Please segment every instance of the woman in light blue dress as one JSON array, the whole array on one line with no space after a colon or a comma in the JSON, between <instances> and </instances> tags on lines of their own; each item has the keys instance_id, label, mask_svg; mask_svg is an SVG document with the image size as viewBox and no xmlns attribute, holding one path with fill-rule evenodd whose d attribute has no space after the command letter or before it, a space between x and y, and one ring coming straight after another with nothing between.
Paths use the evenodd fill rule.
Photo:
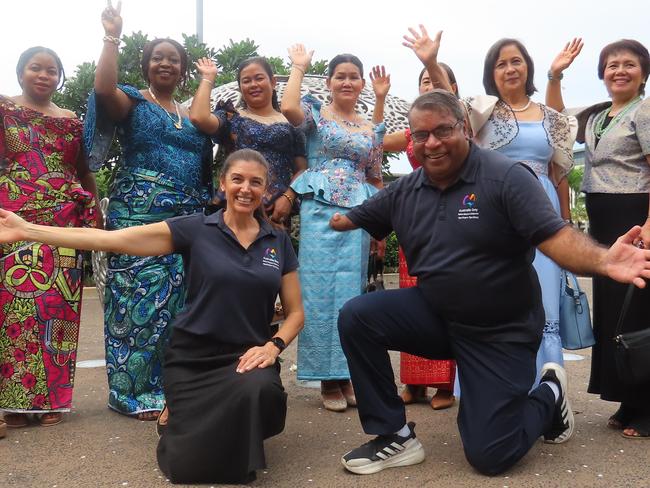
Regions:
<instances>
[{"instance_id":1,"label":"woman in light blue dress","mask_svg":"<svg viewBox=\"0 0 650 488\"><path fill-rule=\"evenodd\" d=\"M567 173L573 164L572 146L575 140L577 125L575 118L563 115L541 104L532 102L530 97L536 90L533 84L534 68L533 62L524 46L514 39L502 39L493 45L486 56L483 80L488 96L471 97L463 101L466 107L476 143L484 147L496 150L515 160L527 165L537 176L557 212L569 220ZM545 362L563 363L562 347L559 331L559 308L562 278L561 267L538 250L533 263L540 283L545 314L545 322L540 346L537 356L537 374L535 385L539 382L541 368Z\"/></svg>"},{"instance_id":2,"label":"woman in light blue dress","mask_svg":"<svg viewBox=\"0 0 650 488\"><path fill-rule=\"evenodd\" d=\"M370 236L362 230L338 234L328 226L331 216L360 204L382 187L381 164L383 158L382 143L385 130L383 122L383 103L390 85L390 79L382 68L374 67L371 78L377 100L372 122L366 120L354 108L364 84L362 63L353 55L338 55L330 61L327 82L332 102L325 106L309 95L300 100L300 87L304 73L311 60L311 55L299 44L289 50L293 65L281 105L283 114L294 125L303 124L307 137L308 169L291 184L293 191L302 196L300 245L299 252L300 273L305 310L305 327L298 342L298 380L320 380L324 407L333 411L344 411L347 406L356 404L346 360L340 345L337 327L338 310L350 299L361 294L366 283Z\"/></svg>"}]
</instances>

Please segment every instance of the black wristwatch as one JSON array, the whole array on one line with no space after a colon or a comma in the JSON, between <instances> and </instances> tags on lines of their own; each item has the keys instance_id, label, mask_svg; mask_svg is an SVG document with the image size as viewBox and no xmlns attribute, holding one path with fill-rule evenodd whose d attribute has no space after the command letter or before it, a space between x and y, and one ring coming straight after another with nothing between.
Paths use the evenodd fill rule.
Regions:
<instances>
[{"instance_id":1,"label":"black wristwatch","mask_svg":"<svg viewBox=\"0 0 650 488\"><path fill-rule=\"evenodd\" d=\"M284 350L285 350L287 346L285 342L281 337L275 336L270 339L270 342L278 348L281 354Z\"/></svg>"}]
</instances>

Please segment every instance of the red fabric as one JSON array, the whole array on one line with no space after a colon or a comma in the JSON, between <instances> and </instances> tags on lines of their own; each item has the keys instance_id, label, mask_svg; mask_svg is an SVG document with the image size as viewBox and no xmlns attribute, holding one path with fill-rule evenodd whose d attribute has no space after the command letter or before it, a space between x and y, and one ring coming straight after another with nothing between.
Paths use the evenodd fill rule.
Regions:
<instances>
[{"instance_id":1,"label":"red fabric","mask_svg":"<svg viewBox=\"0 0 650 488\"><path fill-rule=\"evenodd\" d=\"M416 385L426 385L444 389L452 392L455 378L455 361L451 360L430 360L405 353L401 353L400 358L400 380L403 384ZM406 260L400 246L399 251L399 278L400 288L406 288L416 286L417 282L417 278L409 275Z\"/></svg>"},{"instance_id":2,"label":"red fabric","mask_svg":"<svg viewBox=\"0 0 650 488\"><path fill-rule=\"evenodd\" d=\"M418 169L421 165L419 161L415 157L413 150L413 143L411 139L411 134L410 129L406 129L405 134L408 141L406 151L407 157L413 169L414 170Z\"/></svg>"}]
</instances>

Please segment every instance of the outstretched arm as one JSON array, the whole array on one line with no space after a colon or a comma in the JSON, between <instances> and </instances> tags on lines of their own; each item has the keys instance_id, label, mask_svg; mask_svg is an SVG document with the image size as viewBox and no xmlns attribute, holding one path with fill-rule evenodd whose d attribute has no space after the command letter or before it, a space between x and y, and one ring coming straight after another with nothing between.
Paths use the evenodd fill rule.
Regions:
<instances>
[{"instance_id":1,"label":"outstretched arm","mask_svg":"<svg viewBox=\"0 0 650 488\"><path fill-rule=\"evenodd\" d=\"M647 285L645 280L650 279L650 250L640 249L633 244L639 238L641 231L641 226L635 226L622 236L608 249L599 245L583 233L575 230L569 226L565 226L549 238L538 245L539 249L562 267L580 274L598 274L609 277L622 283L634 283L636 287L643 288Z\"/></svg>"},{"instance_id":2,"label":"outstretched arm","mask_svg":"<svg viewBox=\"0 0 650 488\"><path fill-rule=\"evenodd\" d=\"M442 89L454 93L453 88L450 83L443 68L438 64L437 59L442 34L442 30L438 32L433 40L429 36L425 27L421 24L419 24L420 32L418 33L414 28L409 28L410 35L403 35L404 42L402 44L412 50L420 60L426 68L432 82L434 86L438 86Z\"/></svg>"},{"instance_id":3,"label":"outstretched arm","mask_svg":"<svg viewBox=\"0 0 650 488\"><path fill-rule=\"evenodd\" d=\"M310 64L314 51L307 51L303 44L295 44L288 49L290 59L292 64L289 78L281 102L281 111L290 123L295 126L299 125L304 121L305 115L301 105L300 96L300 90L303 77Z\"/></svg>"},{"instance_id":4,"label":"outstretched arm","mask_svg":"<svg viewBox=\"0 0 650 488\"><path fill-rule=\"evenodd\" d=\"M380 124L384 119L385 100L390 88L390 74L386 74L385 66L376 66L371 69L370 76L375 97L375 103L372 120L373 124Z\"/></svg>"},{"instance_id":5,"label":"outstretched arm","mask_svg":"<svg viewBox=\"0 0 650 488\"><path fill-rule=\"evenodd\" d=\"M563 71L569 67L582 50L583 43L581 38L574 38L572 41L568 42L560 53L556 57L551 64L549 72L550 78L547 85L546 96L546 105L560 112L565 109L561 91L561 79Z\"/></svg>"},{"instance_id":6,"label":"outstretched arm","mask_svg":"<svg viewBox=\"0 0 650 488\"><path fill-rule=\"evenodd\" d=\"M343 232L357 229L359 227L353 223L348 217L337 212L331 218L329 224L332 229Z\"/></svg>"},{"instance_id":7,"label":"outstretched arm","mask_svg":"<svg viewBox=\"0 0 650 488\"><path fill-rule=\"evenodd\" d=\"M5 243L21 241L40 242L51 245L83 250L105 251L138 256L153 256L169 254L174 251L171 232L168 225L163 222L111 231L87 228L64 228L34 224L27 222L12 212L0 208L0 242Z\"/></svg>"},{"instance_id":8,"label":"outstretched arm","mask_svg":"<svg viewBox=\"0 0 650 488\"><path fill-rule=\"evenodd\" d=\"M406 136L406 131L400 131L384 135L383 144L383 152L401 152L406 150L408 145L408 140Z\"/></svg>"},{"instance_id":9,"label":"outstretched arm","mask_svg":"<svg viewBox=\"0 0 650 488\"><path fill-rule=\"evenodd\" d=\"M126 118L132 107L133 103L128 96L117 87L118 77L118 42L122 31L121 0L119 0L116 7L112 7L111 1L108 0L108 5L102 13L102 23L105 33L102 51L96 67L94 86L95 92L110 118L115 121L120 121Z\"/></svg>"},{"instance_id":10,"label":"outstretched arm","mask_svg":"<svg viewBox=\"0 0 650 488\"><path fill-rule=\"evenodd\" d=\"M218 72L216 64L210 59L205 57L199 59L195 64L201 77L199 85L192 101L190 109L189 118L193 125L201 131L207 134L213 134L218 131L220 123L218 118L210 111L210 102L211 90L214 84Z\"/></svg>"}]
</instances>

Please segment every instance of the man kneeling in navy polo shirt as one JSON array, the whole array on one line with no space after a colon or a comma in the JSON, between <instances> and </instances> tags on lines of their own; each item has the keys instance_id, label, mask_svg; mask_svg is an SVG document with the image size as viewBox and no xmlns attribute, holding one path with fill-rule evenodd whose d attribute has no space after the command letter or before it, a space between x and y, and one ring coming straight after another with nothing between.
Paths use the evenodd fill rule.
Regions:
<instances>
[{"instance_id":1,"label":"man kneeling in navy polo shirt","mask_svg":"<svg viewBox=\"0 0 650 488\"><path fill-rule=\"evenodd\" d=\"M544 318L540 287L532 264L536 246L561 266L577 273L597 273L642 287L650 276L650 252L633 246L640 233L640 226L632 229L608 250L564 223L554 209L538 180L528 168L498 153L481 149L468 141L463 110L455 97L446 91L435 90L419 97L410 109L409 118L415 155L423 167L404 177L346 214L335 214L329 225L340 232L362 227L377 239L383 239L394 229L403 248L411 274L418 277L418 287L364 294L347 302L339 314L339 333L355 388L360 418L365 432L378 437L344 455L341 462L353 473L368 474L390 467L411 465L424 461L424 451L414 432L414 422L406 423L404 404L398 394L387 350L397 350L432 359L456 359L463 393L457 420L468 463L484 474L493 475L503 472L522 458L541 435L549 443L565 443L573 434L574 420L567 396L567 378L563 367L550 362L543 366L541 385L530 392L536 373L536 355L542 335Z\"/></svg>"}]
</instances>

